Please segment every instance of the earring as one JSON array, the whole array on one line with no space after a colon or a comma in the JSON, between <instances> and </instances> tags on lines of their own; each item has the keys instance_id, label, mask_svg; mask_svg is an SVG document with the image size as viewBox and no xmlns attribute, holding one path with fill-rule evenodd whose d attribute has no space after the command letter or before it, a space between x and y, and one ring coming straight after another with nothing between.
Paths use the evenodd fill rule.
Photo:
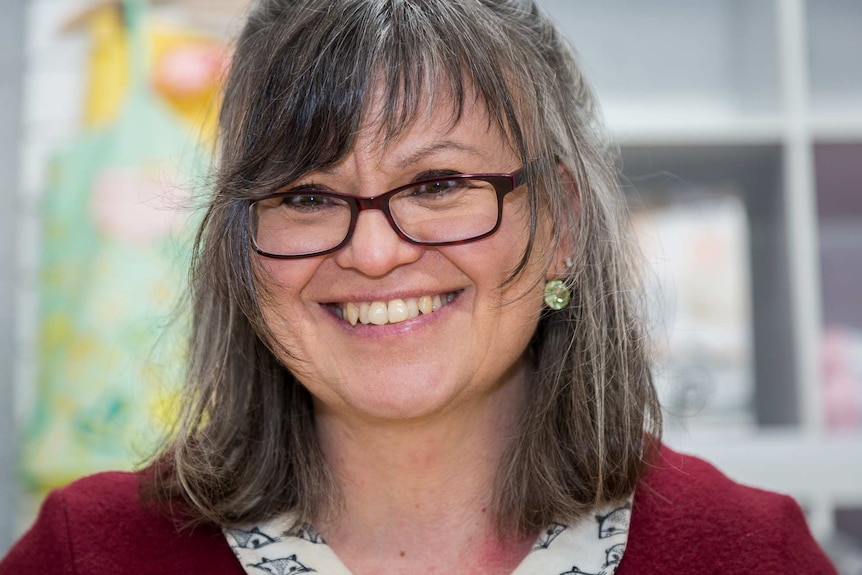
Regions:
<instances>
[{"instance_id":1,"label":"earring","mask_svg":"<svg viewBox=\"0 0 862 575\"><path fill-rule=\"evenodd\" d=\"M544 290L544 300L547 306L553 310L558 311L566 307L570 301L571 293L569 289L562 280L549 280L545 285Z\"/></svg>"}]
</instances>

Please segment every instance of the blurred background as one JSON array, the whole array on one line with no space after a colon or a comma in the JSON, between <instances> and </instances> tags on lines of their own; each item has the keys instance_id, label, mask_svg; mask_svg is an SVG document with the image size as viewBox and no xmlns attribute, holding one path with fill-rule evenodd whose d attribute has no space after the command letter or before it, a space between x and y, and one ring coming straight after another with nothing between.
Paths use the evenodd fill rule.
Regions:
<instances>
[{"instance_id":1,"label":"blurred background","mask_svg":"<svg viewBox=\"0 0 862 575\"><path fill-rule=\"evenodd\" d=\"M862 3L855 0L542 0L579 53L622 152L625 191L634 211L632 228L645 256L658 385L666 409L667 441L675 447L705 456L738 481L792 494L803 504L813 531L845 575L862 573L862 35ZM162 0L158 1L4 0L0 34L0 264L0 395L0 554L26 526L47 490L101 469L130 468L144 460L169 421L181 374L183 315L176 312L200 193L206 188L219 86L247 0Z\"/></svg>"}]
</instances>

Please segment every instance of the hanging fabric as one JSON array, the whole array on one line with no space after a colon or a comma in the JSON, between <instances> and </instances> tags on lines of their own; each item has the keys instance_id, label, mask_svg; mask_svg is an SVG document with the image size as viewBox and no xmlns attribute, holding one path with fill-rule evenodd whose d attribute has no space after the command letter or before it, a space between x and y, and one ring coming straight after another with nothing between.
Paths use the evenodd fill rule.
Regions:
<instances>
[{"instance_id":1,"label":"hanging fabric","mask_svg":"<svg viewBox=\"0 0 862 575\"><path fill-rule=\"evenodd\" d=\"M176 314L185 279L194 225L189 216L189 191L199 187L209 160L195 145L195 135L150 91L145 30L146 6L143 0L124 0L127 31L111 33L107 19L99 24L106 32L95 40L108 43L128 40L128 91L116 117L108 123L97 122L56 157L44 195L41 273L39 290L41 335L37 361L37 406L25 432L22 454L25 482L38 494L99 469L130 469L149 455L171 417L182 373L185 318ZM103 53L110 46L100 45L94 53Z\"/></svg>"},{"instance_id":2,"label":"hanging fabric","mask_svg":"<svg viewBox=\"0 0 862 575\"><path fill-rule=\"evenodd\" d=\"M148 18L145 28L146 52L148 60L147 78L151 91L176 115L187 123L205 146L214 146L221 83L228 61L228 50L224 40L188 26L155 18ZM129 88L129 43L121 11L109 5L88 12L85 20L93 42L84 108L84 127L97 127L114 122L125 101Z\"/></svg>"}]
</instances>

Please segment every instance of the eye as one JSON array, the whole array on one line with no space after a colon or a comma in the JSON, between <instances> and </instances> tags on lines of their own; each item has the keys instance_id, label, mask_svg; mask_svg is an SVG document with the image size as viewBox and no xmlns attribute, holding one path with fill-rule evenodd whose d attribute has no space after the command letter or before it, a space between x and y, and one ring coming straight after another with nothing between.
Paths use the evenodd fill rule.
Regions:
<instances>
[{"instance_id":1,"label":"eye","mask_svg":"<svg viewBox=\"0 0 862 575\"><path fill-rule=\"evenodd\" d=\"M447 179L445 180L439 180L417 185L413 190L412 195L418 196L423 195L432 196L445 194L449 192L470 187L470 181L465 179Z\"/></svg>"},{"instance_id":2,"label":"eye","mask_svg":"<svg viewBox=\"0 0 862 575\"><path fill-rule=\"evenodd\" d=\"M317 193L305 193L301 194L294 194L286 195L282 197L281 205L287 208L299 211L316 211L344 205L344 202L323 194Z\"/></svg>"}]
</instances>

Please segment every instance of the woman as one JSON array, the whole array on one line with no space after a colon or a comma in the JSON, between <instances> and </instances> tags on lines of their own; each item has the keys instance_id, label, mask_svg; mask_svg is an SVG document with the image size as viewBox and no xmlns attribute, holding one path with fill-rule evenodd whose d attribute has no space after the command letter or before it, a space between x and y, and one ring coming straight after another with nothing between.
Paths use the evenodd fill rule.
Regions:
<instances>
[{"instance_id":1,"label":"woman","mask_svg":"<svg viewBox=\"0 0 862 575\"><path fill-rule=\"evenodd\" d=\"M503 574L768 572L833 573L791 499L734 485L705 463L660 448L660 415L652 382L613 151L603 138L590 91L557 31L530 0L260 0L253 7L238 43L224 97L215 193L200 231L192 279L194 321L184 418L155 464L139 474L106 474L83 480L50 496L35 526L9 555L0 572L150 572L368 574L430 572Z\"/></svg>"}]
</instances>

